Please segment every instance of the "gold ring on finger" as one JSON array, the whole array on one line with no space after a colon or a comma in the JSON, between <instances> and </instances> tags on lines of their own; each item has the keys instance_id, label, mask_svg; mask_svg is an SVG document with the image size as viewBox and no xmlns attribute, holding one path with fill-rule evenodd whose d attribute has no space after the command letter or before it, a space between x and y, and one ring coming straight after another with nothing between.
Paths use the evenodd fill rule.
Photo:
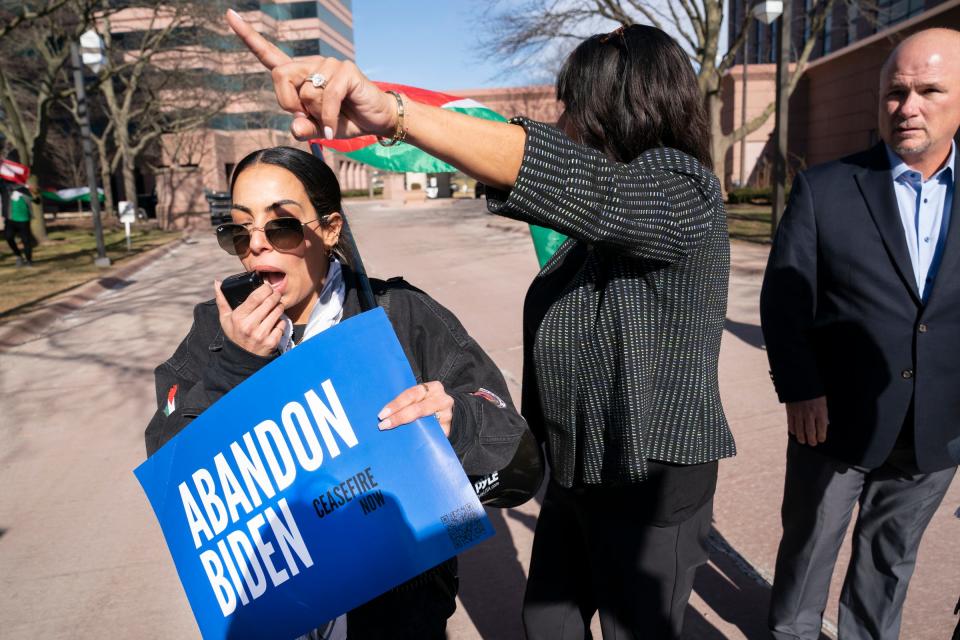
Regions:
<instances>
[{"instance_id":1,"label":"gold ring on finger","mask_svg":"<svg viewBox=\"0 0 960 640\"><path fill-rule=\"evenodd\" d=\"M321 73L318 72L311 75L309 79L314 88L320 89L324 89L328 82L326 77Z\"/></svg>"}]
</instances>

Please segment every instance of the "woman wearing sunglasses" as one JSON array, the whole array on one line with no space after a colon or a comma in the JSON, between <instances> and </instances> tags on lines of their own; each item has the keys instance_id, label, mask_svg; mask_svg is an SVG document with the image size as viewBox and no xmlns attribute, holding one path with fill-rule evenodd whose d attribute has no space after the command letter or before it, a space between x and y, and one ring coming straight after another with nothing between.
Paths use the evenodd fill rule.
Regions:
<instances>
[{"instance_id":1,"label":"woman wearing sunglasses","mask_svg":"<svg viewBox=\"0 0 960 640\"><path fill-rule=\"evenodd\" d=\"M717 367L727 299L729 244L721 188L711 169L710 122L687 54L669 35L653 27L633 25L587 38L570 54L557 79L557 97L565 109L557 127L520 117L510 124L478 119L419 103L399 93L380 91L352 62L317 56L291 59L231 11L226 21L271 73L279 106L293 115L292 132L302 138L376 134L384 144L413 144L486 184L490 212L559 231L569 237L532 283L524 305L523 413L547 449L551 473L535 534L522 616L528 640L572 640L590 637L590 620L598 610L604 637L679 638L696 568L705 562L719 460L736 452L720 399Z\"/></svg>"},{"instance_id":2,"label":"woman wearing sunglasses","mask_svg":"<svg viewBox=\"0 0 960 640\"><path fill-rule=\"evenodd\" d=\"M320 160L302 150L281 147L256 151L237 164L231 181L232 221L217 228L219 246L239 258L244 270L258 272L265 282L233 310L216 283L213 300L196 305L192 329L171 358L156 369L158 411L144 433L149 456L219 398L282 353L362 310L355 277L338 246L342 226L340 188L332 171ZM381 429L395 428L422 417L435 414L468 475L477 477L499 472L497 494L481 495L487 505L512 506L532 497L542 478L542 465L536 441L513 406L500 371L451 313L425 294L399 279L370 282L377 303L385 309L419 383L390 402L379 415ZM345 625L350 638L443 638L447 618L454 612L457 584L455 557L329 624L319 638L338 637Z\"/></svg>"}]
</instances>

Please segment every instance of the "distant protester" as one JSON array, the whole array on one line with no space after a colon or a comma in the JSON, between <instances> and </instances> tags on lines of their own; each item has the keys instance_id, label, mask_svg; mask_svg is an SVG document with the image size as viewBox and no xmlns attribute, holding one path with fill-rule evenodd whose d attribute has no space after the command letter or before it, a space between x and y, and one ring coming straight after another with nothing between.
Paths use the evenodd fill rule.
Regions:
<instances>
[{"instance_id":1,"label":"distant protester","mask_svg":"<svg viewBox=\"0 0 960 640\"><path fill-rule=\"evenodd\" d=\"M634 25L588 38L569 56L557 80L557 96L566 108L557 127L519 117L510 124L482 120L418 103L399 93L381 91L350 62L321 57L290 58L231 11L227 21L272 74L280 107L294 115L292 131L298 138L378 135L384 145L413 144L486 184L490 212L559 231L569 237L529 287L524 310L523 414L547 450L552 473L537 525L522 618L527 638L555 640L590 638L589 621L598 610L604 637L679 638L696 568L705 562L719 459L735 455L734 443L719 399L718 358L727 300L729 245L720 185L711 168L709 123L689 57L671 37L654 27Z\"/></svg>"},{"instance_id":2,"label":"distant protester","mask_svg":"<svg viewBox=\"0 0 960 640\"><path fill-rule=\"evenodd\" d=\"M30 226L33 198L39 197L39 189L31 184L29 188L25 187L10 191L10 199L8 216L4 221L4 235L7 243L16 258L16 265L33 267L32 252L34 240ZM18 247L17 242L18 236L23 247ZM5 214L8 208L4 206Z\"/></svg>"},{"instance_id":3,"label":"distant protester","mask_svg":"<svg viewBox=\"0 0 960 640\"><path fill-rule=\"evenodd\" d=\"M193 326L172 357L155 369L157 410L145 433L147 455L151 455L221 397L283 353L361 311L357 277L339 247L342 224L341 189L330 167L310 154L287 146L252 152L237 165L231 179L232 221L216 228L218 243L227 253L237 256L245 271L259 273L265 282L233 310L217 283L213 299L195 306ZM518 465L526 466L535 482L518 487L501 487L532 498L543 474L533 435L515 409L499 369L451 313L426 294L397 278L370 281L377 303L385 309L419 383L386 405L381 429L395 428L426 416L435 415L468 475L485 476ZM458 586L455 557L315 631L312 638L379 638L428 640L444 638L447 618L453 613Z\"/></svg>"}]
</instances>

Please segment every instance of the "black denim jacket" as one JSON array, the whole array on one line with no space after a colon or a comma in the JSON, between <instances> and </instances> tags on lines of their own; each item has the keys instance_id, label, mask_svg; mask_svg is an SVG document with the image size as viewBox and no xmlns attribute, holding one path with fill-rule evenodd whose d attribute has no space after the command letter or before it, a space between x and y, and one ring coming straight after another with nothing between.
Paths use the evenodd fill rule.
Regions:
<instances>
[{"instance_id":1,"label":"black denim jacket","mask_svg":"<svg viewBox=\"0 0 960 640\"><path fill-rule=\"evenodd\" d=\"M466 331L453 314L424 293L397 277L388 281L370 280L376 302L385 309L418 382L438 380L455 400L450 441L467 474L478 477L505 470L518 457L530 459L517 453L521 443L535 442L523 418L516 412L500 370ZM158 410L145 430L146 454L152 454L222 396L279 355L262 357L247 352L223 336L215 302L211 300L195 306L193 326L172 357L155 369ZM348 613L348 630L353 637L372 638L427 637L417 630L443 629L446 619L453 613L458 585L455 557ZM361 313L354 273L344 264L344 279L347 287L344 309L344 319ZM528 472L536 482L519 482L527 498L534 493L544 470L537 461ZM176 385L173 412L165 413L169 391ZM481 388L493 394L473 395ZM501 398L503 406L487 398Z\"/></svg>"},{"instance_id":2,"label":"black denim jacket","mask_svg":"<svg viewBox=\"0 0 960 640\"><path fill-rule=\"evenodd\" d=\"M454 315L423 292L397 277L388 281L370 280L377 303L384 307L418 382L439 380L454 399L454 412L449 439L466 472L472 476L491 474L507 467L528 427L514 407L502 375L492 360L469 335ZM222 396L279 355L263 357L248 352L227 339L222 332L215 302L211 300L195 306L193 327L172 356L155 369L156 390L158 410L146 429L145 436L147 455L152 454ZM344 306L344 320L361 312L353 272L344 265L344 277L347 288ZM473 395L483 388L503 400L503 406L488 399L491 394ZM168 395L174 386L174 411L166 414Z\"/></svg>"}]
</instances>

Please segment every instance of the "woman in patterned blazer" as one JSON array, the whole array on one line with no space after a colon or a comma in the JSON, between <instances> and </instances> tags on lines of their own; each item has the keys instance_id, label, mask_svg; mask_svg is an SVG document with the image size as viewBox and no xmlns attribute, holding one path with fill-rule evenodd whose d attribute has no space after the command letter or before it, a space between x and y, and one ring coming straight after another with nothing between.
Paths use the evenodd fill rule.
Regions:
<instances>
[{"instance_id":1,"label":"woman in patterned blazer","mask_svg":"<svg viewBox=\"0 0 960 640\"><path fill-rule=\"evenodd\" d=\"M711 170L709 125L690 60L674 40L656 28L636 25L586 39L571 55L557 79L557 94L565 109L558 128L519 117L509 124L486 121L420 104L402 95L377 89L351 62L319 57L291 59L231 12L227 22L272 74L279 105L294 115L292 131L299 139L377 134L383 144L412 143L489 186L487 204L493 213L554 229L569 237L532 283L524 308L523 414L546 447L552 469L535 536L523 614L527 638L569 639L590 637L590 619L598 610L604 637L670 638L679 636L696 568L706 561L718 460L736 452L721 405L718 386L718 356L726 305L730 250L720 187Z\"/></svg>"}]
</instances>

